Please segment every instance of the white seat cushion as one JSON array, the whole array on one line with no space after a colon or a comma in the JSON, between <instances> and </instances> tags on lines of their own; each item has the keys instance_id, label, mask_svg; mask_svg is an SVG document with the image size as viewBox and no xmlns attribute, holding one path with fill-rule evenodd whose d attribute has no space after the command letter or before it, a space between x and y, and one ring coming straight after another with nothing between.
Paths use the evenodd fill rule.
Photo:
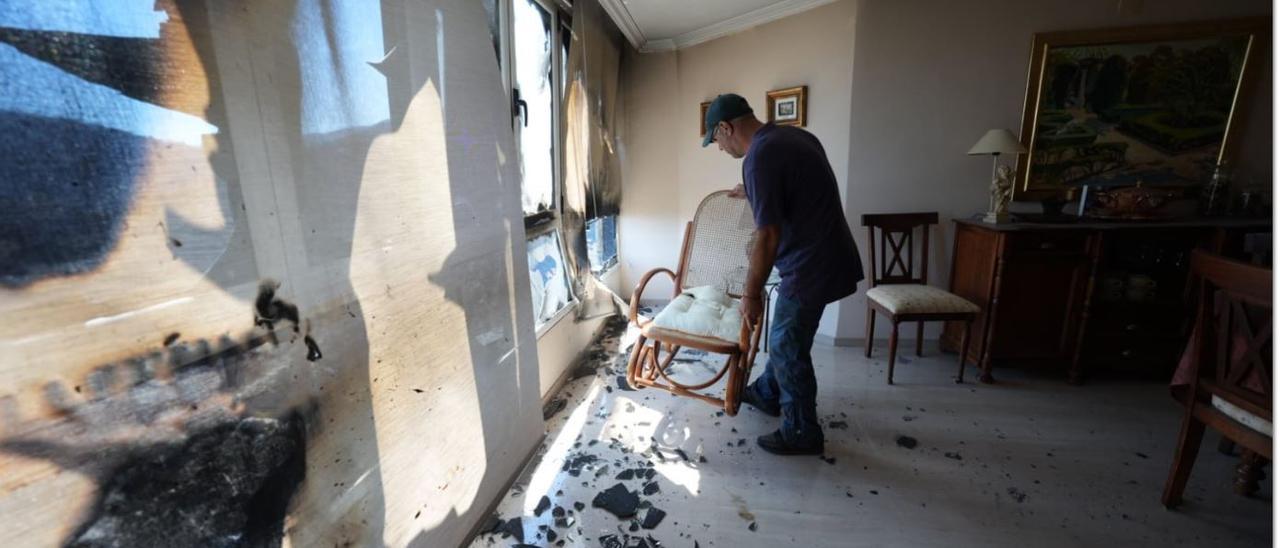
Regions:
<instances>
[{"instance_id":1,"label":"white seat cushion","mask_svg":"<svg viewBox=\"0 0 1280 548\"><path fill-rule=\"evenodd\" d=\"M1216 395L1212 395L1211 400L1211 405L1224 414L1242 424L1256 431L1269 437L1273 437L1273 432L1272 423L1266 419L1253 414L1243 409Z\"/></svg>"},{"instance_id":2,"label":"white seat cushion","mask_svg":"<svg viewBox=\"0 0 1280 548\"><path fill-rule=\"evenodd\" d=\"M668 304L654 319L653 326L689 334L716 338L734 344L739 342L742 317L739 308L739 301L712 286L702 286L687 289Z\"/></svg>"},{"instance_id":3,"label":"white seat cushion","mask_svg":"<svg viewBox=\"0 0 1280 548\"><path fill-rule=\"evenodd\" d=\"M918 284L894 284L890 285L879 285L866 291L866 297L878 303L893 314L944 313L976 313L980 310L978 306L965 299L943 290L931 286Z\"/></svg>"}]
</instances>

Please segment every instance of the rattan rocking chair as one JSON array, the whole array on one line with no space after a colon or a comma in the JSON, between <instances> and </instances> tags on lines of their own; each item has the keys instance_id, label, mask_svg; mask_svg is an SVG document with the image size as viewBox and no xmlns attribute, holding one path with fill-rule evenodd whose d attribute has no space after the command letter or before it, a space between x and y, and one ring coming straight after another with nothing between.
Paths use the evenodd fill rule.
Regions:
<instances>
[{"instance_id":1,"label":"rattan rocking chair","mask_svg":"<svg viewBox=\"0 0 1280 548\"><path fill-rule=\"evenodd\" d=\"M634 388L653 387L721 406L730 417L738 412L741 392L747 384L760 340L762 322L758 321L754 325L737 313L738 301L743 293L755 225L746 199L730 197L728 190L709 194L699 205L693 220L686 225L677 269L655 268L642 276L630 300L629 320L641 330L633 348L627 368L627 382ZM722 296L722 301L707 306L717 307L723 312L717 333L693 332L664 325L662 319L680 312L671 307L691 306L692 300L709 293ZM668 374L668 368L683 346L726 356L725 365L710 379L692 384L681 383ZM673 301L653 319L642 323L638 315L641 298L650 279L657 274L666 274L673 279ZM718 382L728 374L723 399L700 392ZM735 313L740 319L736 334L727 332Z\"/></svg>"}]
</instances>

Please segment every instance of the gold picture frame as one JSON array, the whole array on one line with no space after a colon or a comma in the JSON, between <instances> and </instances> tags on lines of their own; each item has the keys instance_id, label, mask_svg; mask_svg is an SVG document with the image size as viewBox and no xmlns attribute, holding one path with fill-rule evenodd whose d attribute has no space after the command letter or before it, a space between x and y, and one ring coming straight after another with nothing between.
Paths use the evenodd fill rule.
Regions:
<instances>
[{"instance_id":1,"label":"gold picture frame","mask_svg":"<svg viewBox=\"0 0 1280 548\"><path fill-rule=\"evenodd\" d=\"M699 128L699 137L705 137L706 133L706 124L705 126L707 112L712 102L707 101L700 103Z\"/></svg>"},{"instance_id":2,"label":"gold picture frame","mask_svg":"<svg viewBox=\"0 0 1280 548\"><path fill-rule=\"evenodd\" d=\"M1141 181L1150 186L1185 186L1207 182L1215 165L1232 161L1248 101L1246 95L1257 76L1260 51L1270 51L1269 18L1252 18L1132 27L1038 33L1033 36L1020 138L1028 153L1019 155L1014 200L1041 200L1061 195L1082 185L1127 185ZM1197 84L1191 87L1166 75L1182 73Z\"/></svg>"},{"instance_id":3,"label":"gold picture frame","mask_svg":"<svg viewBox=\"0 0 1280 548\"><path fill-rule=\"evenodd\" d=\"M766 102L768 113L768 121L780 125L788 125L803 127L807 125L807 85L776 90L767 92L767 98Z\"/></svg>"}]
</instances>

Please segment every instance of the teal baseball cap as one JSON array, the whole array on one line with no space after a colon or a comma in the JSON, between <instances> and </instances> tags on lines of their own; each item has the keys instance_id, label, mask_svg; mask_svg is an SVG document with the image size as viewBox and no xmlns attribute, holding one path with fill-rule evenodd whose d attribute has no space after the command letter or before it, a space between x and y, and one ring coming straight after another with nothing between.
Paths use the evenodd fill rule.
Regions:
<instances>
[{"instance_id":1,"label":"teal baseball cap","mask_svg":"<svg viewBox=\"0 0 1280 548\"><path fill-rule=\"evenodd\" d=\"M706 147L714 140L715 128L720 122L733 120L741 116L754 113L744 97L730 93L719 95L713 100L708 108L705 121L705 134L702 146Z\"/></svg>"}]
</instances>

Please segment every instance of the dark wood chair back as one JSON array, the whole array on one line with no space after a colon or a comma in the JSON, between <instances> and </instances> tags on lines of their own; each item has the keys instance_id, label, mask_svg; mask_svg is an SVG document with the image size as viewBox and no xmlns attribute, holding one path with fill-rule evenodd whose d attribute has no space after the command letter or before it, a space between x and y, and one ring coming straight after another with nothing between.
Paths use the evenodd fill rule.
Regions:
<instances>
[{"instance_id":1,"label":"dark wood chair back","mask_svg":"<svg viewBox=\"0 0 1280 548\"><path fill-rule=\"evenodd\" d=\"M1201 282L1197 323L1197 377L1212 381L1200 384L1213 394L1253 414L1270 420L1272 404L1272 283L1271 270L1196 250L1191 257L1192 272Z\"/></svg>"},{"instance_id":2,"label":"dark wood chair back","mask_svg":"<svg viewBox=\"0 0 1280 548\"><path fill-rule=\"evenodd\" d=\"M938 223L938 212L918 212L920 213L862 214L862 225L868 228L870 267L869 283L871 287L882 284L927 284L929 235L931 226ZM915 267L915 233L918 227L922 235L918 275ZM879 256L877 256L877 232L879 232Z\"/></svg>"}]
</instances>

